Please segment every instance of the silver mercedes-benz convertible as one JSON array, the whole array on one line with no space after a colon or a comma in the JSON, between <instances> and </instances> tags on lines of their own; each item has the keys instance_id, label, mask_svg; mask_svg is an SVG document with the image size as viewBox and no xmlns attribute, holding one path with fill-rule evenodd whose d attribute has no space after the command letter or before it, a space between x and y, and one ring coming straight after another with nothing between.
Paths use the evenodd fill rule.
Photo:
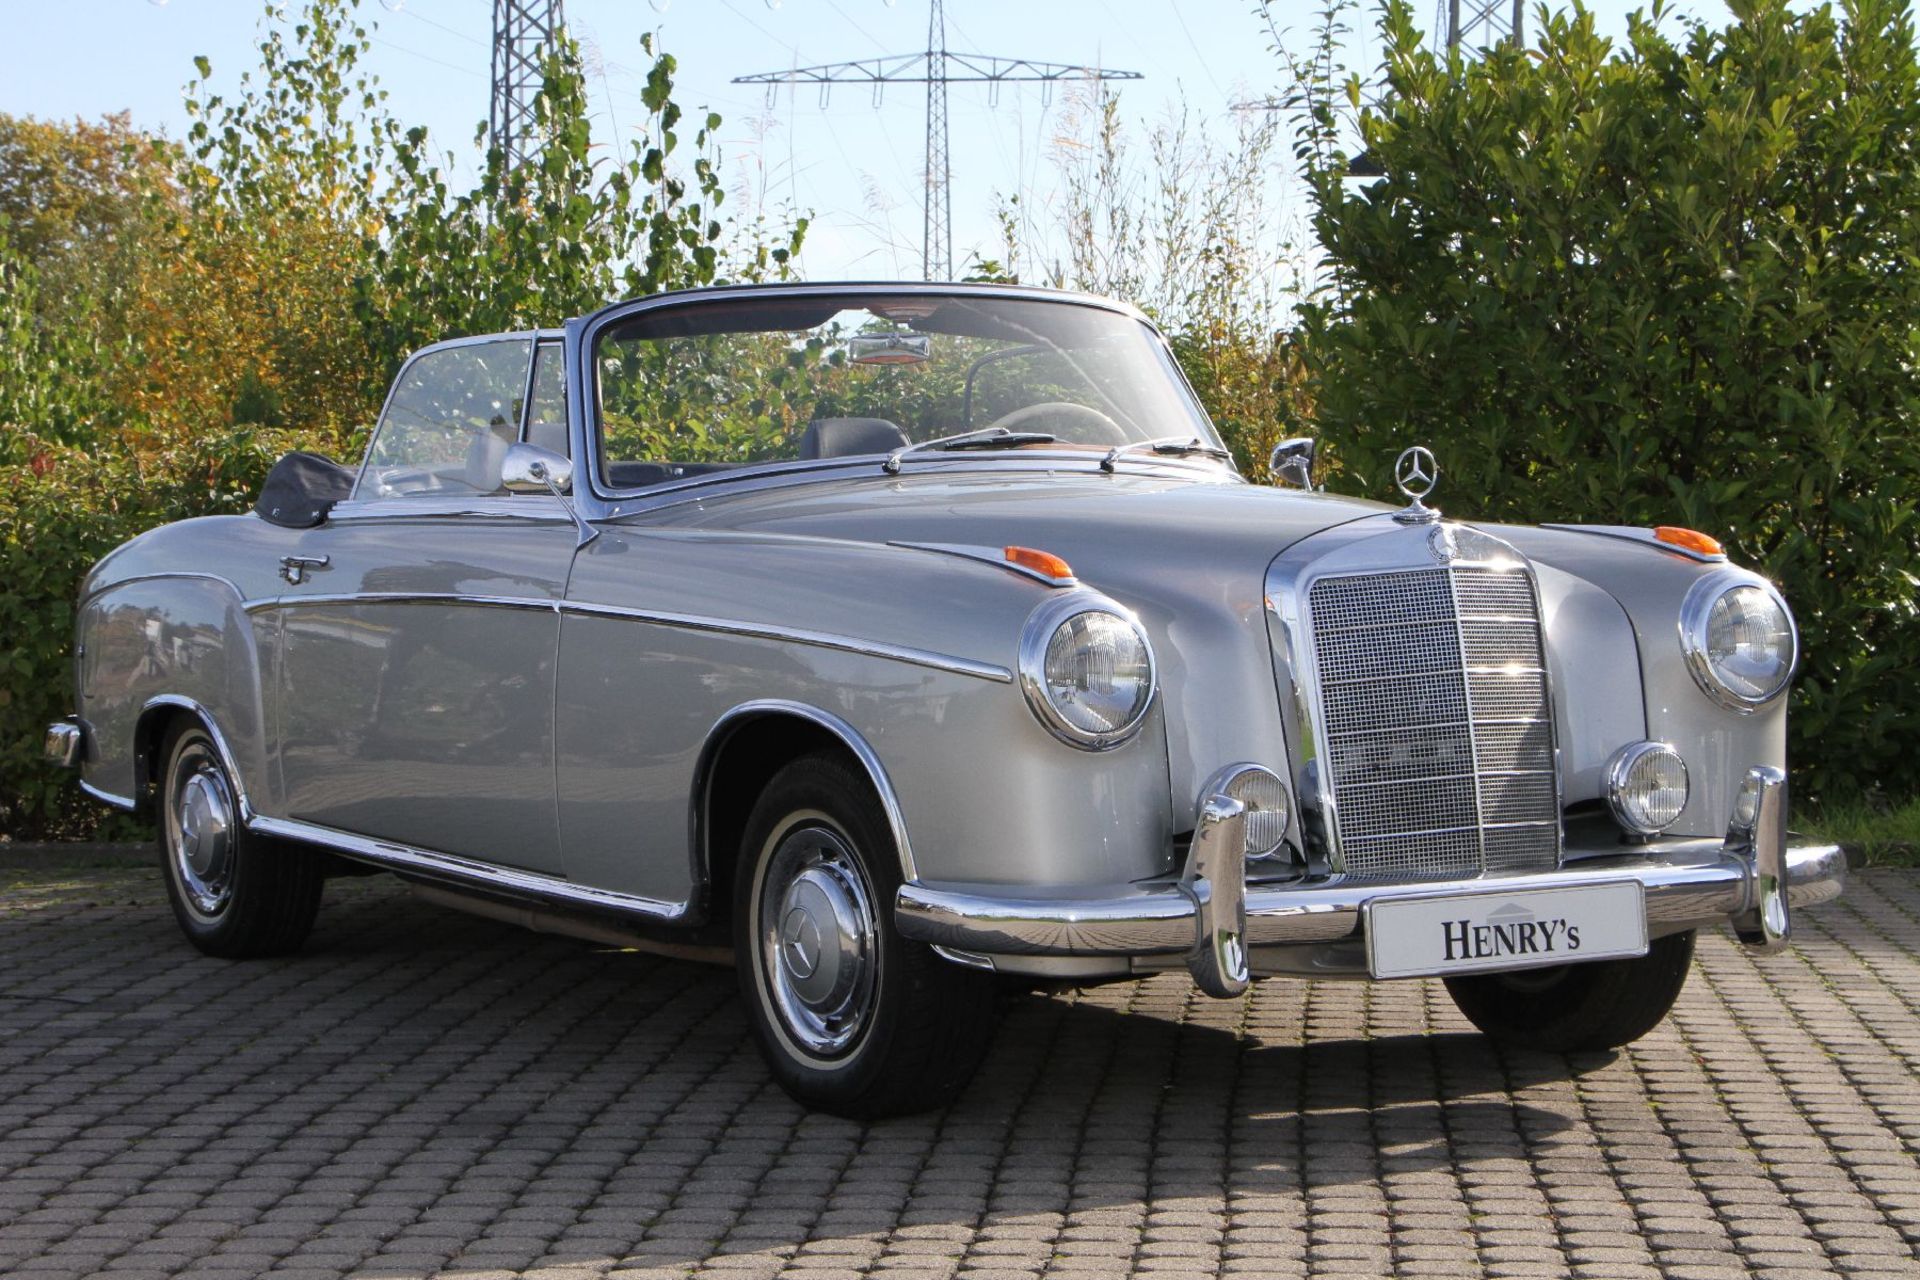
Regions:
<instances>
[{"instance_id":1,"label":"silver mercedes-benz convertible","mask_svg":"<svg viewBox=\"0 0 1920 1280\"><path fill-rule=\"evenodd\" d=\"M964 1084L987 1048L1000 976L1081 985L1183 967L1206 994L1232 998L1255 976L1442 977L1462 1012L1492 1038L1558 1050L1616 1047L1652 1029L1682 990L1697 929L1726 923L1756 948L1783 944L1792 909L1839 893L1843 856L1787 832L1784 719L1797 633L1777 590L1689 529L1459 524L1427 504L1441 465L1423 448L1401 455L1395 506L1321 492L1308 439L1275 450L1273 488L1240 476L1156 329L1131 308L1096 298L1018 287L866 284L714 288L618 304L559 329L462 339L421 350L402 367L358 469L296 453L275 466L253 514L187 520L133 538L94 568L80 592L74 717L48 728L48 748L104 803L153 814L174 914L201 951L233 957L288 951L308 934L328 874L390 870L434 901L556 933L737 965L747 1011L776 1077L807 1104L871 1116L940 1104Z\"/></svg>"}]
</instances>

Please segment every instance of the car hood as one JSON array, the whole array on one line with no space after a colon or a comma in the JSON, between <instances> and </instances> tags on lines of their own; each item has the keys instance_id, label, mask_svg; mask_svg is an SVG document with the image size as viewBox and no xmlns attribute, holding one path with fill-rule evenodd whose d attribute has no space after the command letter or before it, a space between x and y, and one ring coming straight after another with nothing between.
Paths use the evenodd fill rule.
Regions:
<instances>
[{"instance_id":1,"label":"car hood","mask_svg":"<svg viewBox=\"0 0 1920 1280\"><path fill-rule=\"evenodd\" d=\"M1079 579L1130 604L1143 607L1167 595L1211 594L1231 586L1236 595L1259 589L1267 565L1285 548L1312 533L1391 509L1382 504L1334 495L1264 487L1196 471L1182 475L1021 470L999 466L821 479L777 488L702 497L695 511L683 504L657 514L674 527L879 543L1033 547L1067 559Z\"/></svg>"}]
</instances>

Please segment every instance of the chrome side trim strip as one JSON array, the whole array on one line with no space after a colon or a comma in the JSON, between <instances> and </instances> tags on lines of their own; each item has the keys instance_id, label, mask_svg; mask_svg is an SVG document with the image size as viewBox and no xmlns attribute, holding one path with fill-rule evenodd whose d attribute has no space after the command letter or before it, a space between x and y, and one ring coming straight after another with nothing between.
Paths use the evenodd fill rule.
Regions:
<instances>
[{"instance_id":1,"label":"chrome side trim strip","mask_svg":"<svg viewBox=\"0 0 1920 1280\"><path fill-rule=\"evenodd\" d=\"M896 540L888 542L889 546L967 559L1021 575L1051 587L1070 587L1080 584L1077 576L1055 577L1008 559L1004 548L964 544L906 541Z\"/></svg>"},{"instance_id":2,"label":"chrome side trim strip","mask_svg":"<svg viewBox=\"0 0 1920 1280\"><path fill-rule=\"evenodd\" d=\"M554 612L559 606L559 600L530 597L510 597L445 593L395 592L367 592L363 593L288 594L245 601L247 612L276 608L292 608L327 605L385 604L451 604Z\"/></svg>"},{"instance_id":3,"label":"chrome side trim strip","mask_svg":"<svg viewBox=\"0 0 1920 1280\"><path fill-rule=\"evenodd\" d=\"M135 812L138 806L133 798L120 796L95 786L83 778L78 780L79 788L91 798L115 808L128 812Z\"/></svg>"},{"instance_id":4,"label":"chrome side trim strip","mask_svg":"<svg viewBox=\"0 0 1920 1280\"><path fill-rule=\"evenodd\" d=\"M1000 683L1012 683L1014 677L1008 668L929 650L792 627L664 611L573 601L449 593L371 593L284 595L246 601L243 606L250 612L274 608L351 604L447 604L557 612L561 614L628 619L661 626L793 643L891 660Z\"/></svg>"},{"instance_id":5,"label":"chrome side trim strip","mask_svg":"<svg viewBox=\"0 0 1920 1280\"><path fill-rule=\"evenodd\" d=\"M1013 676L1009 668L932 651L810 630L679 613L568 601L559 606L563 612L582 615L624 618L677 628L728 634L800 644L877 657L1000 683L1012 683Z\"/></svg>"},{"instance_id":6,"label":"chrome side trim strip","mask_svg":"<svg viewBox=\"0 0 1920 1280\"><path fill-rule=\"evenodd\" d=\"M1621 526L1589 525L1550 522L1541 524L1540 528L1605 537L1641 544L1653 549L1685 557L1703 563L1725 563L1729 558L1724 554L1708 554L1658 540L1651 528Z\"/></svg>"},{"instance_id":7,"label":"chrome side trim strip","mask_svg":"<svg viewBox=\"0 0 1920 1280\"><path fill-rule=\"evenodd\" d=\"M792 716L811 722L837 737L860 762L881 801L899 856L904 882L917 880L917 870L901 804L887 772L877 753L854 727L835 714L807 704L781 699L760 699L741 704L724 713L708 731L696 764L691 793L690 833L695 884L705 884L711 859L706 848L706 815L711 765L733 730L754 719L772 716Z\"/></svg>"},{"instance_id":8,"label":"chrome side trim strip","mask_svg":"<svg viewBox=\"0 0 1920 1280\"><path fill-rule=\"evenodd\" d=\"M686 916L689 904L668 902L585 886L556 877L484 863L464 857L342 831L301 820L256 816L247 823L249 830L265 836L295 840L323 847L344 856L391 870L460 886L614 913L641 915L659 921L680 921Z\"/></svg>"},{"instance_id":9,"label":"chrome side trim strip","mask_svg":"<svg viewBox=\"0 0 1920 1280\"><path fill-rule=\"evenodd\" d=\"M456 518L492 519L563 525L572 522L565 514L546 509L542 494L522 494L505 497L475 492L461 497L447 496L416 497L408 496L343 501L328 513L328 523L351 523Z\"/></svg>"}]
</instances>

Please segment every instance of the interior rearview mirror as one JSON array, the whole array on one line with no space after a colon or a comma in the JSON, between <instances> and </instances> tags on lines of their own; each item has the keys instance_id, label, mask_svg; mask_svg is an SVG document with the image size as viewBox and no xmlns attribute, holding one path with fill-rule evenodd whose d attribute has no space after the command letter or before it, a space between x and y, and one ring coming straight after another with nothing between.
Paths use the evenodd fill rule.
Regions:
<instances>
[{"instance_id":1,"label":"interior rearview mirror","mask_svg":"<svg viewBox=\"0 0 1920 1280\"><path fill-rule=\"evenodd\" d=\"M890 333L856 334L848 339L849 361L855 365L921 364L931 358L931 336L923 334L888 332Z\"/></svg>"}]
</instances>

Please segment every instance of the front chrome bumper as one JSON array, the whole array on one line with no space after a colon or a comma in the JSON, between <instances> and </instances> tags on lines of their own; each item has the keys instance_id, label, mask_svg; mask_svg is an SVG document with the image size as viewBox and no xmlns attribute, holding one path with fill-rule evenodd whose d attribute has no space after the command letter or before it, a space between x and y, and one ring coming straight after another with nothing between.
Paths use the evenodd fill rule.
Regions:
<instances>
[{"instance_id":1,"label":"front chrome bumper","mask_svg":"<svg viewBox=\"0 0 1920 1280\"><path fill-rule=\"evenodd\" d=\"M1727 837L1660 840L1633 850L1570 848L1560 871L1406 886L1328 881L1277 886L1247 885L1243 880L1241 805L1223 794L1206 798L1184 874L1178 879L1049 894L1028 887L910 881L900 889L895 908L896 925L904 937L983 957L1184 957L1198 984L1212 995L1235 995L1250 977L1248 954L1266 948L1327 946L1360 938L1368 902L1476 892L1560 888L1631 879L1643 885L1649 937L1730 922L1745 943L1769 949L1784 946L1791 929L1791 908L1828 901L1842 892L1847 864L1838 845L1791 841L1785 826L1786 780L1777 769L1755 768L1743 783Z\"/></svg>"}]
</instances>

